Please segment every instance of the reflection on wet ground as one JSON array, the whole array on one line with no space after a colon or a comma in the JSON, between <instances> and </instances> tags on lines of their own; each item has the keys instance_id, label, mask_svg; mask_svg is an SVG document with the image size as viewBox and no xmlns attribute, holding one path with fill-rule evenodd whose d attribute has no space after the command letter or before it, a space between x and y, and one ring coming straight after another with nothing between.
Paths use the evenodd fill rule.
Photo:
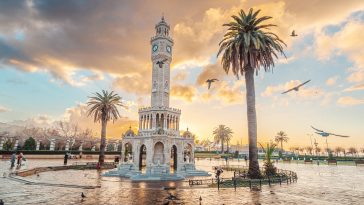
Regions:
<instances>
[{"instance_id":1,"label":"reflection on wet ground","mask_svg":"<svg viewBox=\"0 0 364 205\"><path fill-rule=\"evenodd\" d=\"M279 163L277 167L294 171L298 174L298 183L267 186L263 186L262 191L251 191L247 188L238 188L236 192L232 189L228 188L218 190L214 188L191 188L182 182L143 182L133 183L126 179L110 177L101 177L101 172L94 170L71 170L40 173L40 176L34 175L25 178L29 180L52 183L100 186L102 188L87 189L60 187L53 187L38 185L29 185L6 178L0 178L0 199L4 200L6 205L11 204L21 205L26 204L163 204L164 200L170 193L180 199L174 204L199 204L199 197L201 196L203 204L324 204L362 204L364 200L364 166L359 167L351 166L335 166L304 164L287 164ZM30 160L26 163L28 168L42 166L62 165L63 160ZM211 171L212 166L226 164L221 160L196 160L197 168ZM0 161L0 173L9 171L10 163L6 161ZM245 162L233 160L228 163L236 165L245 165ZM86 196L85 200L81 202L81 192L84 192ZM230 177L232 173L224 172L222 177ZM176 187L176 189L166 190L162 187Z\"/></svg>"}]
</instances>

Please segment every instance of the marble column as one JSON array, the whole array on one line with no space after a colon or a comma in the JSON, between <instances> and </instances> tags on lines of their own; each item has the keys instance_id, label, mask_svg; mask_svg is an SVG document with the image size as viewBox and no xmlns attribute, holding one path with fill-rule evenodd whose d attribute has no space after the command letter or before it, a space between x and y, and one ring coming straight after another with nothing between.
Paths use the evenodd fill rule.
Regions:
<instances>
[{"instance_id":1,"label":"marble column","mask_svg":"<svg viewBox=\"0 0 364 205\"><path fill-rule=\"evenodd\" d=\"M0 150L3 150L4 139L3 136L0 140Z\"/></svg>"},{"instance_id":2,"label":"marble column","mask_svg":"<svg viewBox=\"0 0 364 205\"><path fill-rule=\"evenodd\" d=\"M13 150L17 150L18 145L19 141L20 140L16 139L15 142L13 149Z\"/></svg>"},{"instance_id":3,"label":"marble column","mask_svg":"<svg viewBox=\"0 0 364 205\"><path fill-rule=\"evenodd\" d=\"M38 140L36 144L36 150L38 151L40 148L40 140Z\"/></svg>"},{"instance_id":4,"label":"marble column","mask_svg":"<svg viewBox=\"0 0 364 205\"><path fill-rule=\"evenodd\" d=\"M91 151L95 151L96 147L95 149L96 146L94 145L91 149Z\"/></svg>"},{"instance_id":5,"label":"marble column","mask_svg":"<svg viewBox=\"0 0 364 205\"><path fill-rule=\"evenodd\" d=\"M118 149L118 144L117 143L113 143L114 151L116 152Z\"/></svg>"},{"instance_id":6,"label":"marble column","mask_svg":"<svg viewBox=\"0 0 364 205\"><path fill-rule=\"evenodd\" d=\"M51 139L50 142L50 146L49 150L52 151L56 150L55 149L55 139Z\"/></svg>"},{"instance_id":7,"label":"marble column","mask_svg":"<svg viewBox=\"0 0 364 205\"><path fill-rule=\"evenodd\" d=\"M67 140L65 146L65 151L69 151L70 141L71 140Z\"/></svg>"}]
</instances>

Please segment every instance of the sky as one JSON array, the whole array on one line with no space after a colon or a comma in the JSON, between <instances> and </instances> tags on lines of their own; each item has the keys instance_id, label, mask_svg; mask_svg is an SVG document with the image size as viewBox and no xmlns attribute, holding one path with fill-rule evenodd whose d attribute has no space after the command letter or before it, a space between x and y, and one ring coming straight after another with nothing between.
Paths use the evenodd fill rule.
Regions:
<instances>
[{"instance_id":1,"label":"sky","mask_svg":"<svg viewBox=\"0 0 364 205\"><path fill-rule=\"evenodd\" d=\"M321 147L325 147L325 140L313 132L311 125L326 131L350 136L350 138L328 137L329 146L364 148L364 43L362 36L364 29L364 0L341 1L321 0L304 1L296 0L278 1L256 0L200 0L169 1L165 0L147 1L86 0L64 1L29 0L1 0L0 5L0 122L27 125L49 124L58 120L64 120L79 124L82 128L92 128L97 135L101 124L94 123L86 114L88 96L103 89L117 91L129 109L120 109L123 118L108 126L108 138L119 138L130 125L136 131L138 124L138 107L150 106L151 76L151 50L150 39L155 33L154 27L163 15L171 28L171 35L174 40L173 57L171 68L171 106L182 110L180 129L192 131L200 139L212 139L212 130L220 124L231 127L234 132L232 143L247 143L247 127L244 79L237 80L233 75L224 72L217 57L218 45L226 29L221 25L232 20L231 16L241 9L246 11L250 8L261 9L261 14L274 17L268 22L278 25L273 30L287 45L285 49L286 58L281 56L276 60L273 72L259 71L255 78L258 133L258 142L268 142L281 130L287 133L289 140L285 147L300 146L309 146L315 138ZM282 95L280 92L311 79L300 91ZM209 78L219 78L209 91L204 82ZM290 37L291 30L296 30L297 37Z\"/></svg>"}]
</instances>

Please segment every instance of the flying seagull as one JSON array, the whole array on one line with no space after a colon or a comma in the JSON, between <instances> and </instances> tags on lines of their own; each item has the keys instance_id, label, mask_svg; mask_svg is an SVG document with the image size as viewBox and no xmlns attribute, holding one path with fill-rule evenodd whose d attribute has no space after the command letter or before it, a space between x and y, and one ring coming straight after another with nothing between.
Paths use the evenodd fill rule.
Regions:
<instances>
[{"instance_id":1,"label":"flying seagull","mask_svg":"<svg viewBox=\"0 0 364 205\"><path fill-rule=\"evenodd\" d=\"M218 79L210 79L206 80L206 83L208 83L208 89L210 89L212 83L216 81L218 81Z\"/></svg>"},{"instance_id":2,"label":"flying seagull","mask_svg":"<svg viewBox=\"0 0 364 205\"><path fill-rule=\"evenodd\" d=\"M316 134L321 135L321 136L326 138L326 143L327 147L326 148L328 151L329 152L328 144L327 140L328 136L332 135L333 136L344 137L346 138L350 136L343 135L339 135L331 133L326 132L322 130L320 130L311 126L315 131ZM315 144L316 146L316 141Z\"/></svg>"},{"instance_id":3,"label":"flying seagull","mask_svg":"<svg viewBox=\"0 0 364 205\"><path fill-rule=\"evenodd\" d=\"M322 136L323 137L327 137L331 135L333 136L344 137L346 138L350 136L343 135L340 135L327 132L323 131L324 130L320 130L316 128L315 129L312 125L311 127L317 132L314 132Z\"/></svg>"},{"instance_id":4,"label":"flying seagull","mask_svg":"<svg viewBox=\"0 0 364 205\"><path fill-rule=\"evenodd\" d=\"M295 30L293 30L290 36L293 37L299 36L295 33Z\"/></svg>"},{"instance_id":5,"label":"flying seagull","mask_svg":"<svg viewBox=\"0 0 364 205\"><path fill-rule=\"evenodd\" d=\"M163 64L168 60L166 59L165 59L161 61L157 61L156 64L159 65L159 68L162 68Z\"/></svg>"},{"instance_id":6,"label":"flying seagull","mask_svg":"<svg viewBox=\"0 0 364 205\"><path fill-rule=\"evenodd\" d=\"M280 94L284 94L294 90L295 91L299 91L299 88L307 83L311 81L312 80L309 80L305 82L290 89Z\"/></svg>"}]
</instances>

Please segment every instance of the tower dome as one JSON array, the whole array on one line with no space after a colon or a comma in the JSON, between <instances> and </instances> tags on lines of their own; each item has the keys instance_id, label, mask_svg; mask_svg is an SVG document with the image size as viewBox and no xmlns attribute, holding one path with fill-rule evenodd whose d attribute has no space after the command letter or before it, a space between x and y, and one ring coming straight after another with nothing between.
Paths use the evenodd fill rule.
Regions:
<instances>
[{"instance_id":1,"label":"tower dome","mask_svg":"<svg viewBox=\"0 0 364 205\"><path fill-rule=\"evenodd\" d=\"M192 134L188 129L187 127L187 131L185 131L182 135L183 138L192 138Z\"/></svg>"},{"instance_id":2,"label":"tower dome","mask_svg":"<svg viewBox=\"0 0 364 205\"><path fill-rule=\"evenodd\" d=\"M131 125L128 130L125 132L124 136L132 137L136 135L135 134L133 130L131 129Z\"/></svg>"}]
</instances>

